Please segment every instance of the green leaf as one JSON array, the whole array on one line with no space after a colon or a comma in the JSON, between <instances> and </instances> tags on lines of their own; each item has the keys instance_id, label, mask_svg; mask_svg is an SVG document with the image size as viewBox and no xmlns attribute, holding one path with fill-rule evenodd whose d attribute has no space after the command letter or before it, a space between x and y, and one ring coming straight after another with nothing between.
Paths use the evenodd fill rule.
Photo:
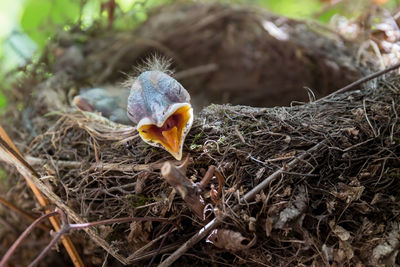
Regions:
<instances>
[{"instance_id":1,"label":"green leaf","mask_svg":"<svg viewBox=\"0 0 400 267\"><path fill-rule=\"evenodd\" d=\"M21 20L21 25L24 31L37 43L39 47L43 47L47 39L51 37L61 25L72 23L76 23L79 17L80 9L79 1L67 0L59 0L55 1L45 0L27 0Z\"/></svg>"},{"instance_id":2,"label":"green leaf","mask_svg":"<svg viewBox=\"0 0 400 267\"><path fill-rule=\"evenodd\" d=\"M290 17L295 18L310 18L313 14L321 9L322 5L319 0L300 0L302 1L296 0L263 0L265 1L260 0L259 3L271 11L280 14Z\"/></svg>"},{"instance_id":3,"label":"green leaf","mask_svg":"<svg viewBox=\"0 0 400 267\"><path fill-rule=\"evenodd\" d=\"M6 106L6 100L2 92L0 90L0 109Z\"/></svg>"},{"instance_id":4,"label":"green leaf","mask_svg":"<svg viewBox=\"0 0 400 267\"><path fill-rule=\"evenodd\" d=\"M332 18L335 14L340 14L340 9L338 8L332 8L321 14L318 18L318 19L320 22L328 24Z\"/></svg>"}]
</instances>

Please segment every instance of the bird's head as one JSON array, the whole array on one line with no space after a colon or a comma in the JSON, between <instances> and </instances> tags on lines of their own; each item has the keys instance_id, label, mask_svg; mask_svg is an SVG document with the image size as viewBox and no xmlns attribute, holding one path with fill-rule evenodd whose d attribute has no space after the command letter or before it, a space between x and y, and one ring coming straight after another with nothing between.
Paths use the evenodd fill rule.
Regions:
<instances>
[{"instance_id":1,"label":"bird's head","mask_svg":"<svg viewBox=\"0 0 400 267\"><path fill-rule=\"evenodd\" d=\"M141 138L148 144L162 148L169 152L172 156L178 160L182 159L182 152L184 140L192 125L193 121L193 110L190 103L190 96L183 86L173 78L161 71L145 71L133 80L128 101L127 112L128 116L133 122L137 123L137 129Z\"/></svg>"}]
</instances>

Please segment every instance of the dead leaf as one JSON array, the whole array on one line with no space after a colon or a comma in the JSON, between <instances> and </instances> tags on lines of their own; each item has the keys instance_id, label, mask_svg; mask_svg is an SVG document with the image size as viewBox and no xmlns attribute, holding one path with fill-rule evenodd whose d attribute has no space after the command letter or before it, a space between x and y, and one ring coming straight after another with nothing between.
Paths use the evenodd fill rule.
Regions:
<instances>
[{"instance_id":1,"label":"dead leaf","mask_svg":"<svg viewBox=\"0 0 400 267\"><path fill-rule=\"evenodd\" d=\"M256 230L256 220L257 222L256 218L252 217L250 217L249 220L249 229L251 232L255 232Z\"/></svg>"},{"instance_id":2,"label":"dead leaf","mask_svg":"<svg viewBox=\"0 0 400 267\"><path fill-rule=\"evenodd\" d=\"M258 180L262 177L265 172L266 168L264 167L263 167L259 169L256 174L256 179Z\"/></svg>"},{"instance_id":3,"label":"dead leaf","mask_svg":"<svg viewBox=\"0 0 400 267\"><path fill-rule=\"evenodd\" d=\"M256 242L256 236L251 240L247 238L243 237L241 233L235 231L224 229L214 229L208 237L207 236L206 242L212 243L214 245L219 248L234 252L242 250L246 250L253 246Z\"/></svg>"},{"instance_id":4,"label":"dead leaf","mask_svg":"<svg viewBox=\"0 0 400 267\"><path fill-rule=\"evenodd\" d=\"M341 226L339 225L335 225L335 223L334 221L330 221L329 224L333 232L340 240L345 241L349 240L349 239L351 236L349 232Z\"/></svg>"},{"instance_id":5,"label":"dead leaf","mask_svg":"<svg viewBox=\"0 0 400 267\"><path fill-rule=\"evenodd\" d=\"M150 233L152 227L149 227L149 226L148 222L142 223L144 222L137 222L135 221L130 224L130 232L128 235L127 239L132 242L136 244L145 244L149 242L149 231Z\"/></svg>"},{"instance_id":6,"label":"dead leaf","mask_svg":"<svg viewBox=\"0 0 400 267\"><path fill-rule=\"evenodd\" d=\"M112 232L113 232L113 228L111 226L107 225L102 225L98 226L98 227L100 235L103 239L106 239L108 235Z\"/></svg>"},{"instance_id":7,"label":"dead leaf","mask_svg":"<svg viewBox=\"0 0 400 267\"><path fill-rule=\"evenodd\" d=\"M135 189L135 193L136 195L140 195L143 191L143 188L145 184L145 182L149 175L149 172L142 172L141 174L140 172L136 181Z\"/></svg>"},{"instance_id":8,"label":"dead leaf","mask_svg":"<svg viewBox=\"0 0 400 267\"><path fill-rule=\"evenodd\" d=\"M349 203L354 201L359 200L365 188L364 186L360 186L352 187L342 183L339 183L338 188L338 192L332 192L333 195L338 198L344 201L346 201L346 203Z\"/></svg>"},{"instance_id":9,"label":"dead leaf","mask_svg":"<svg viewBox=\"0 0 400 267\"><path fill-rule=\"evenodd\" d=\"M327 201L326 204L327 212L328 210L329 214L333 214L331 213L335 210L336 202L335 200L329 200L331 201Z\"/></svg>"},{"instance_id":10,"label":"dead leaf","mask_svg":"<svg viewBox=\"0 0 400 267\"><path fill-rule=\"evenodd\" d=\"M324 257L326 262L331 262L333 258L333 247L328 246L325 244L323 244L322 247L321 251L323 256Z\"/></svg>"},{"instance_id":11,"label":"dead leaf","mask_svg":"<svg viewBox=\"0 0 400 267\"><path fill-rule=\"evenodd\" d=\"M361 108L358 108L351 110L352 115L354 116L357 121L361 121L365 120L365 113L363 109Z\"/></svg>"},{"instance_id":12,"label":"dead leaf","mask_svg":"<svg viewBox=\"0 0 400 267\"><path fill-rule=\"evenodd\" d=\"M265 229L267 238L268 237L270 237L273 226L272 221L270 217L267 217L265 224Z\"/></svg>"},{"instance_id":13,"label":"dead leaf","mask_svg":"<svg viewBox=\"0 0 400 267\"><path fill-rule=\"evenodd\" d=\"M284 229L286 227L288 222L292 221L300 217L304 212L307 206L306 202L307 198L306 194L306 190L304 187L300 187L298 192L295 198L295 200L291 205L280 212L278 221L274 224L274 228L280 229Z\"/></svg>"},{"instance_id":14,"label":"dead leaf","mask_svg":"<svg viewBox=\"0 0 400 267\"><path fill-rule=\"evenodd\" d=\"M392 223L392 229L389 233L387 237L383 239L381 243L373 249L372 256L372 263L376 265L380 265L384 263L387 266L396 266L395 262L397 255L399 251L400 243L399 238L400 240L400 224L396 223Z\"/></svg>"},{"instance_id":15,"label":"dead leaf","mask_svg":"<svg viewBox=\"0 0 400 267\"><path fill-rule=\"evenodd\" d=\"M343 251L343 253L345 257L347 260L351 260L354 256L354 252L352 247L350 243L345 241L341 241L343 240L339 241L339 250ZM346 260L343 259L344 260L338 262L342 263Z\"/></svg>"},{"instance_id":16,"label":"dead leaf","mask_svg":"<svg viewBox=\"0 0 400 267\"><path fill-rule=\"evenodd\" d=\"M342 130L351 135L358 136L359 134L359 130L358 130L354 127L348 127L350 128L345 128Z\"/></svg>"}]
</instances>

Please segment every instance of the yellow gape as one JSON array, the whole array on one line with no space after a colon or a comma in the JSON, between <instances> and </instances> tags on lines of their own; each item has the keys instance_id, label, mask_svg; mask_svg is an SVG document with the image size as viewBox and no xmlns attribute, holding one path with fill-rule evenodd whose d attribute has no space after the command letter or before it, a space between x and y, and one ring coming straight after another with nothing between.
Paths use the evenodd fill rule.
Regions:
<instances>
[{"instance_id":1,"label":"yellow gape","mask_svg":"<svg viewBox=\"0 0 400 267\"><path fill-rule=\"evenodd\" d=\"M158 144L162 146L166 150L170 153L179 161L182 157L182 152L183 142L186 135L190 128L192 121L193 113L190 104L185 104L184 106L180 107L173 112L165 121L161 127L153 124L147 124L141 125L137 128L142 139L146 142L153 145Z\"/></svg>"}]
</instances>

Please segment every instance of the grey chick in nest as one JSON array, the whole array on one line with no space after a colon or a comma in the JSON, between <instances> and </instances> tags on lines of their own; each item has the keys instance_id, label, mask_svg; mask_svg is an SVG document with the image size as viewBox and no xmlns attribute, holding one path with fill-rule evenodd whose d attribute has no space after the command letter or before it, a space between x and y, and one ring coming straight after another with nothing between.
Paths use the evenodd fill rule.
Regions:
<instances>
[{"instance_id":1,"label":"grey chick in nest","mask_svg":"<svg viewBox=\"0 0 400 267\"><path fill-rule=\"evenodd\" d=\"M193 123L193 109L190 103L190 95L180 83L170 76L171 72L168 68L169 62L155 57L147 62L145 66L139 69L140 75L130 78L125 84L130 87L130 91L125 91L121 90L116 94L100 88L96 88L84 91L78 96L74 97L74 104L79 108L86 111L99 111L104 116L116 122L127 124L132 122L136 124L136 127L142 140L151 145L162 148L169 152L172 156L178 160L182 159L182 153L184 141Z\"/></svg>"},{"instance_id":2,"label":"grey chick in nest","mask_svg":"<svg viewBox=\"0 0 400 267\"><path fill-rule=\"evenodd\" d=\"M91 112L100 112L102 116L107 118L114 122L122 124L131 125L133 124L127 115L126 111L127 101L129 95L129 91L123 88L107 86L102 88L95 88L85 89L81 90L79 95L74 97L73 102L74 105L81 110Z\"/></svg>"}]
</instances>

